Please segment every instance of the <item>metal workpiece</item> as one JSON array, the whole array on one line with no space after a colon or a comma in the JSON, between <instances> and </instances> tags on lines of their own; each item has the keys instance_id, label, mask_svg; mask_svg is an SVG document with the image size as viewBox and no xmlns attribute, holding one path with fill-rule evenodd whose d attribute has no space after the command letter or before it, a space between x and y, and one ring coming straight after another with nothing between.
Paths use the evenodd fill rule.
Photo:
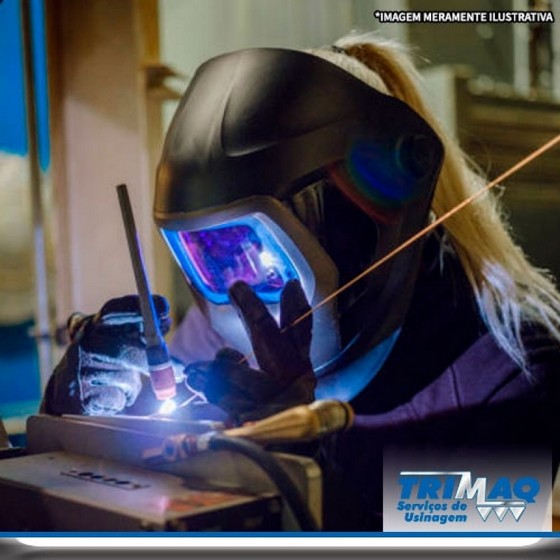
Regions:
<instances>
[{"instance_id":1,"label":"metal workpiece","mask_svg":"<svg viewBox=\"0 0 560 560\"><path fill-rule=\"evenodd\" d=\"M59 451L1 461L0 466L0 499L3 505L0 511L0 526L9 531L212 531L281 530L281 504L279 498L272 493L260 495L239 491L212 489L199 489L191 486L180 476L157 472L121 464L109 460Z\"/></svg>"},{"instance_id":2,"label":"metal workpiece","mask_svg":"<svg viewBox=\"0 0 560 560\"><path fill-rule=\"evenodd\" d=\"M184 421L168 418L114 416L106 417L63 416L37 415L27 420L28 456L22 464L22 472L33 464L32 459L55 453L69 454L84 461L95 461L97 465L115 465L125 470L131 468L136 472L171 475L180 479L185 487L198 491L227 492L255 497L279 495L275 484L254 462L240 454L225 450L204 450L212 439L212 435L223 431L223 424L211 421ZM282 453L273 453L274 458L297 488L316 521L320 523L322 512L322 483L320 469L313 459ZM198 450L193 456L183 452L182 458L148 460L150 453L159 453L170 442L183 442L189 439L198 441ZM0 488L7 486L9 495L13 497L10 488L20 485L17 478L17 463L0 462ZM280 530L298 530L298 525L288 508L282 508ZM78 467L70 462L65 477L75 478L79 472L91 472L95 475L114 477L90 468L74 472ZM42 494L49 486L39 475L31 493ZM81 482L110 484L115 482L104 478L84 478ZM96 516L85 531L99 531ZM14 508L23 508L25 504L14 501ZM70 482L65 478L58 481L65 487ZM128 494L120 492L121 500L128 500ZM148 530L137 525L135 531ZM175 530L166 526L158 530ZM137 479L129 479L139 484ZM64 530L59 527L51 530Z\"/></svg>"}]
</instances>

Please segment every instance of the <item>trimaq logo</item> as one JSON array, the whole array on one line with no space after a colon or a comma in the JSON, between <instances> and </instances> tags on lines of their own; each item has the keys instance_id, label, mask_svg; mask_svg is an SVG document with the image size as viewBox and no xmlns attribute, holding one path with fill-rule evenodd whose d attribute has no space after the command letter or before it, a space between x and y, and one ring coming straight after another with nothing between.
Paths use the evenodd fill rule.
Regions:
<instances>
[{"instance_id":1,"label":"trimaq logo","mask_svg":"<svg viewBox=\"0 0 560 560\"><path fill-rule=\"evenodd\" d=\"M518 522L529 504L533 503L540 490L540 482L532 476L525 476L514 479L503 475L490 483L487 477L473 478L471 471L400 471L399 482L401 488L400 499L397 505L397 511L403 511L407 522L441 522L463 523L467 521L467 513L468 501L475 500L476 509L484 522L488 521L493 513L501 523L509 513Z\"/></svg>"}]
</instances>

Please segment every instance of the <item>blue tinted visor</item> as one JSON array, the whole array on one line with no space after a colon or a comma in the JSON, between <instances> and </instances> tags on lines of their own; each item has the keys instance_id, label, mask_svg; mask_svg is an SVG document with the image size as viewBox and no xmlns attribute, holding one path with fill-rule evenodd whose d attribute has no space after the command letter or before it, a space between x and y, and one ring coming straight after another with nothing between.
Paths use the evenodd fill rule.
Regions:
<instances>
[{"instance_id":1,"label":"blue tinted visor","mask_svg":"<svg viewBox=\"0 0 560 560\"><path fill-rule=\"evenodd\" d=\"M279 303L282 290L287 282L292 279L301 280L293 261L266 223L255 214L251 214L208 228L187 231L162 229L162 233L181 268L196 289L209 301L216 304L224 304L229 302L228 289L235 281L243 281L250 285L258 296L266 303Z\"/></svg>"}]
</instances>

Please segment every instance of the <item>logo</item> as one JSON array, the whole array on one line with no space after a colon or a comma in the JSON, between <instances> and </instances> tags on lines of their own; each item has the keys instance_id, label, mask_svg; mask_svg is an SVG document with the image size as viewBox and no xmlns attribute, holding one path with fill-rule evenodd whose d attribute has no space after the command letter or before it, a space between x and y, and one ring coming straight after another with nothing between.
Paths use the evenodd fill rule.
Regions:
<instances>
[{"instance_id":1,"label":"logo","mask_svg":"<svg viewBox=\"0 0 560 560\"><path fill-rule=\"evenodd\" d=\"M399 483L401 490L397 510L405 513L405 522L412 523L426 522L449 523L467 523L469 502L473 504L483 522L487 522L494 515L501 523L510 515L515 521L519 520L530 504L535 503L535 499L540 491L540 482L532 476L524 476L514 479L505 475L493 480L483 477L473 478L472 471L399 471Z\"/></svg>"},{"instance_id":2,"label":"logo","mask_svg":"<svg viewBox=\"0 0 560 560\"><path fill-rule=\"evenodd\" d=\"M431 531L445 533L468 532L499 533L536 531L547 532L552 530L552 480L550 451L536 447L522 450L505 445L501 446L462 449L460 453L455 454L446 449L392 446L384 450L383 483L383 530L401 532Z\"/></svg>"}]
</instances>

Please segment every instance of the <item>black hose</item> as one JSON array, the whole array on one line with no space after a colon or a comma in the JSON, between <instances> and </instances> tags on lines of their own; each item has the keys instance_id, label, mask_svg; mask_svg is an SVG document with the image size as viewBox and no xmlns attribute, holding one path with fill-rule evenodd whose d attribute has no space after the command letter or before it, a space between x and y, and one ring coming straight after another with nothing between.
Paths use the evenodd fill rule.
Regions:
<instances>
[{"instance_id":1,"label":"black hose","mask_svg":"<svg viewBox=\"0 0 560 560\"><path fill-rule=\"evenodd\" d=\"M219 434L212 438L209 444L209 449L231 451L246 456L259 466L270 478L277 487L283 499L292 511L301 531L310 532L320 530L300 492L286 473L274 458L266 451L258 445L246 439L230 437Z\"/></svg>"}]
</instances>

